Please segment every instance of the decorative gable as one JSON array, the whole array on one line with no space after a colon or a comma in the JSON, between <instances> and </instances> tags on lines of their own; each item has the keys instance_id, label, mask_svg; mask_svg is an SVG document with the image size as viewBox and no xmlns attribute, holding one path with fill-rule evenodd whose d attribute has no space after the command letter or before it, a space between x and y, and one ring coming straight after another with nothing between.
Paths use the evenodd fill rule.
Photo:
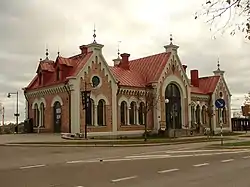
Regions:
<instances>
[{"instance_id":1,"label":"decorative gable","mask_svg":"<svg viewBox=\"0 0 250 187\"><path fill-rule=\"evenodd\" d=\"M110 70L108 65L103 55L102 54L102 50L103 45L95 43L93 43L86 46L88 47L88 51L91 51L92 53L91 57L88 60L84 66L79 72L76 76L80 77L84 77L85 74L89 73L89 70L92 68L93 64L99 65L104 74L107 78L110 83L112 83L116 84L117 82L116 78L114 76ZM92 69L93 73L95 70L96 69Z\"/></svg>"},{"instance_id":2,"label":"decorative gable","mask_svg":"<svg viewBox=\"0 0 250 187\"><path fill-rule=\"evenodd\" d=\"M185 86L186 87L190 86L189 80L183 67L177 54L176 53L172 53L169 59L169 60L166 65L162 72L161 76L160 77L160 83L164 81L166 78L168 76L172 74L178 76L183 82Z\"/></svg>"}]
</instances>

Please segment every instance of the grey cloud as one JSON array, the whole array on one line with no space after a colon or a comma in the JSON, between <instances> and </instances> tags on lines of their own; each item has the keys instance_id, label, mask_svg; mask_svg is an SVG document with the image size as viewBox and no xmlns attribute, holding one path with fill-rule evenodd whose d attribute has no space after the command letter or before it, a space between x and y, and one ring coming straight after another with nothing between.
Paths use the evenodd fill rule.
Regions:
<instances>
[{"instance_id":1,"label":"grey cloud","mask_svg":"<svg viewBox=\"0 0 250 187\"><path fill-rule=\"evenodd\" d=\"M231 42L235 39L222 38L212 41L209 32L204 32L203 28L199 29L203 32L196 36L191 33L185 34L189 28L187 22L193 25L193 13L196 9L190 10L191 5L185 8L181 12L177 11L171 11L171 16L166 10L159 19L162 21L162 26L156 26L148 21L142 21L137 19L133 11L141 7L138 0L136 9L133 8L134 2L130 0L119 1L115 0L102 1L98 0L87 1L79 0L70 1L66 0L27 0L23 1L7 0L0 0L0 60L1 64L0 73L0 100L3 100L8 109L7 118L13 119L14 104L15 98L6 99L6 92L10 92L18 90L22 87L26 87L35 74L38 63L40 57L44 58L45 48L47 42L50 52L50 58L54 60L59 47L62 56L66 57L75 54L79 52L78 46L92 41L93 25L96 24L97 32L97 41L105 45L103 52L109 64L112 64L112 58L115 58L117 54L117 41L122 40L121 51L131 53L131 59L165 51L163 46L169 43L169 35L173 28L179 28L174 35L174 41L181 41L175 44L180 45L179 53L182 62L188 65L189 70L195 68L199 68L201 76L206 75L211 75L212 71L216 69L217 57L220 56L221 60L221 68L226 71L226 78L233 93L243 94L248 91L248 69L250 69L248 61L248 48L241 42ZM24 97L20 96L20 108L24 108ZM164 24L171 18L169 25ZM153 11L146 14L154 14Z\"/></svg>"}]
</instances>

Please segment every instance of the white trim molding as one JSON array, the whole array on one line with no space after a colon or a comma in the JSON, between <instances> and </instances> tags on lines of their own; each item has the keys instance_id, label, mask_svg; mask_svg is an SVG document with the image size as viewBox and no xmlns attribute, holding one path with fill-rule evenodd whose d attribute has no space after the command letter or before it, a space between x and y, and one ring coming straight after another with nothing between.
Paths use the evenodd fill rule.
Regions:
<instances>
[{"instance_id":1,"label":"white trim molding","mask_svg":"<svg viewBox=\"0 0 250 187\"><path fill-rule=\"evenodd\" d=\"M55 102L59 101L58 102L62 105L60 106L63 106L63 102L60 96L58 95L56 95L53 99L51 103L51 107L53 107Z\"/></svg>"},{"instance_id":2,"label":"white trim molding","mask_svg":"<svg viewBox=\"0 0 250 187\"><path fill-rule=\"evenodd\" d=\"M40 106L43 102L45 109L46 107L46 100L42 97L41 99L40 97L39 104Z\"/></svg>"},{"instance_id":3,"label":"white trim molding","mask_svg":"<svg viewBox=\"0 0 250 187\"><path fill-rule=\"evenodd\" d=\"M163 98L165 98L165 91L168 85L172 83L175 84L176 84L176 87L177 85L180 91L181 97L181 105L182 107L181 106L182 120L182 125L184 125L186 120L185 118L186 118L185 112L189 112L187 111L185 111L185 105L186 103L184 102L187 97L188 93L186 93L186 88L184 84L181 79L180 79L174 75L169 75L169 77L168 75L162 84L162 93L161 93ZM164 104L164 111L166 110Z\"/></svg>"},{"instance_id":4,"label":"white trim molding","mask_svg":"<svg viewBox=\"0 0 250 187\"><path fill-rule=\"evenodd\" d=\"M35 99L32 104L32 109L35 109L35 104L37 104L39 108L39 100L37 99Z\"/></svg>"},{"instance_id":5,"label":"white trim molding","mask_svg":"<svg viewBox=\"0 0 250 187\"><path fill-rule=\"evenodd\" d=\"M100 95L97 95L95 102L95 105L98 105L99 100L104 100L106 105L110 105L110 104L106 96L102 94L98 94Z\"/></svg>"}]
</instances>

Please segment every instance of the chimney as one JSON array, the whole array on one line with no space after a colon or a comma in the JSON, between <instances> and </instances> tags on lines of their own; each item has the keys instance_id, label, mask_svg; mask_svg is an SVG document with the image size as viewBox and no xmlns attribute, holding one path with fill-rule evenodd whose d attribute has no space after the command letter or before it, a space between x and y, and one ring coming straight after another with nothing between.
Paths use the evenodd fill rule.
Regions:
<instances>
[{"instance_id":1,"label":"chimney","mask_svg":"<svg viewBox=\"0 0 250 187\"><path fill-rule=\"evenodd\" d=\"M115 66L119 66L119 65L121 61L122 60L118 57L119 58L113 59L114 65Z\"/></svg>"},{"instance_id":2,"label":"chimney","mask_svg":"<svg viewBox=\"0 0 250 187\"><path fill-rule=\"evenodd\" d=\"M83 45L79 47L81 51L81 54L87 54L88 51L88 47L85 45Z\"/></svg>"},{"instance_id":3,"label":"chimney","mask_svg":"<svg viewBox=\"0 0 250 187\"><path fill-rule=\"evenodd\" d=\"M124 69L129 69L129 58L130 54L126 53L125 53L121 54L121 56L122 58L119 66Z\"/></svg>"},{"instance_id":4,"label":"chimney","mask_svg":"<svg viewBox=\"0 0 250 187\"><path fill-rule=\"evenodd\" d=\"M182 65L183 68L186 74L187 65Z\"/></svg>"},{"instance_id":5,"label":"chimney","mask_svg":"<svg viewBox=\"0 0 250 187\"><path fill-rule=\"evenodd\" d=\"M199 75L198 70L192 70L190 71L191 77L191 84L195 87L199 87L199 77L198 73Z\"/></svg>"}]
</instances>

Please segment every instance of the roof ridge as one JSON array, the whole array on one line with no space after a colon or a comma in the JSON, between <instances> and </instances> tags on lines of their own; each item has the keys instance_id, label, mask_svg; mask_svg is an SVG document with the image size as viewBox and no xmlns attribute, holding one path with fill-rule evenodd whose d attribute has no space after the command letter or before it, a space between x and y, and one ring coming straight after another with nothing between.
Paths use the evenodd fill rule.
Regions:
<instances>
[{"instance_id":1,"label":"roof ridge","mask_svg":"<svg viewBox=\"0 0 250 187\"><path fill-rule=\"evenodd\" d=\"M142 57L130 60L128 61L130 62L143 59L148 58L159 55L166 53L167 54L171 52L161 52L163 53L159 53L155 54Z\"/></svg>"},{"instance_id":2,"label":"roof ridge","mask_svg":"<svg viewBox=\"0 0 250 187\"><path fill-rule=\"evenodd\" d=\"M221 77L218 75L213 75L209 76L199 77L199 79L211 78L216 77Z\"/></svg>"}]
</instances>

